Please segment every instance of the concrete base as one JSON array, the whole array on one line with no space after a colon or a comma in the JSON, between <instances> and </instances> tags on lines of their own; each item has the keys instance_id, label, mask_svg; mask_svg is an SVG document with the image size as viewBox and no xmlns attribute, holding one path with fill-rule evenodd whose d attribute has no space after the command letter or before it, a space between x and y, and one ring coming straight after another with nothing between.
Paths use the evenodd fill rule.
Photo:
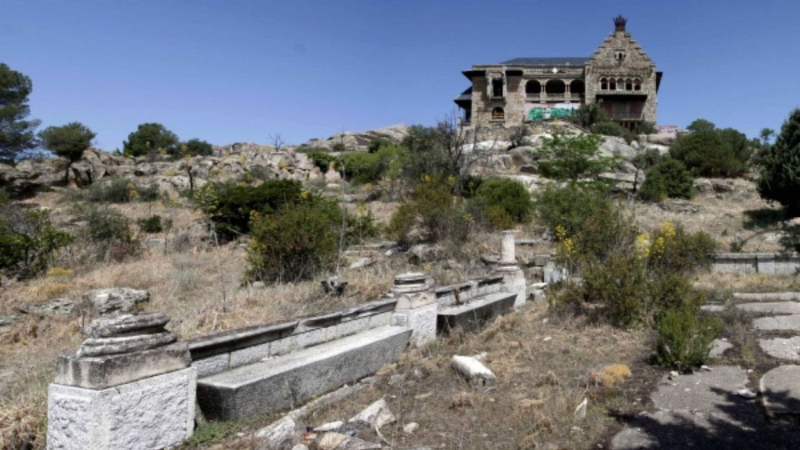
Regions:
<instances>
[{"instance_id":1,"label":"concrete base","mask_svg":"<svg viewBox=\"0 0 800 450\"><path fill-rule=\"evenodd\" d=\"M475 300L463 305L453 306L440 309L437 318L437 328L439 332L446 333L451 329L455 328L459 328L466 331L474 331L479 329L493 320L497 316L509 313L513 311L517 298L517 293L497 293Z\"/></svg>"},{"instance_id":2,"label":"concrete base","mask_svg":"<svg viewBox=\"0 0 800 450\"><path fill-rule=\"evenodd\" d=\"M57 384L50 384L48 396L48 428L47 449L84 450L149 450L175 447L191 436L194 429L195 407L196 371L193 367L176 371L101 390L95 390Z\"/></svg>"},{"instance_id":3,"label":"concrete base","mask_svg":"<svg viewBox=\"0 0 800 450\"><path fill-rule=\"evenodd\" d=\"M381 327L291 353L280 357L268 359L201 379L198 383L197 396L198 402L205 417L211 420L234 420L259 414L266 414L290 408L305 402L317 395L325 393L374 373L383 366L397 360L408 344L412 330L396 327Z\"/></svg>"},{"instance_id":4,"label":"concrete base","mask_svg":"<svg viewBox=\"0 0 800 450\"><path fill-rule=\"evenodd\" d=\"M431 304L413 309L401 310L396 310L392 318L392 325L408 328L412 329L411 344L418 348L426 345L436 339L438 303L434 302Z\"/></svg>"}]
</instances>

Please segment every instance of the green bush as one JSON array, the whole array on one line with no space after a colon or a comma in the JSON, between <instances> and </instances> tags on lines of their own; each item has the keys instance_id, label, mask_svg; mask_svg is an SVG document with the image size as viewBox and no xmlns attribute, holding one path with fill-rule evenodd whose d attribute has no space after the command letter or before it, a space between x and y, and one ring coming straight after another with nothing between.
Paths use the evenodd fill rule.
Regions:
<instances>
[{"instance_id":1,"label":"green bush","mask_svg":"<svg viewBox=\"0 0 800 450\"><path fill-rule=\"evenodd\" d=\"M648 281L641 261L634 255L626 255L610 254L603 263L596 263L587 267L584 274L582 287L586 300L590 303L598 304L604 307L603 313L611 324L621 327L628 327L641 323L644 319L645 303Z\"/></svg>"},{"instance_id":2,"label":"green bush","mask_svg":"<svg viewBox=\"0 0 800 450\"><path fill-rule=\"evenodd\" d=\"M539 168L543 176L556 180L568 181L574 184L599 184L598 178L600 174L610 171L616 165L617 159L613 157L605 157L600 155L599 146L603 142L603 138L595 134L572 135L566 134L554 134L552 138L545 138L542 148L538 151L538 155L541 159L539 163Z\"/></svg>"},{"instance_id":3,"label":"green bush","mask_svg":"<svg viewBox=\"0 0 800 450\"><path fill-rule=\"evenodd\" d=\"M136 131L129 134L128 140L123 143L123 151L125 155L135 157L160 154L161 155L173 155L177 153L179 139L176 135L167 129L163 125L156 123L145 123L139 125Z\"/></svg>"},{"instance_id":4,"label":"green bush","mask_svg":"<svg viewBox=\"0 0 800 450\"><path fill-rule=\"evenodd\" d=\"M382 147L391 146L392 142L388 139L379 137L376 137L371 139L368 143L367 147L369 153L377 153Z\"/></svg>"},{"instance_id":5,"label":"green bush","mask_svg":"<svg viewBox=\"0 0 800 450\"><path fill-rule=\"evenodd\" d=\"M321 198L314 198L289 207L282 207L277 213L254 216L251 226L252 241L248 250L248 258L249 266L247 274L249 279L267 282L290 282L312 278L318 273L331 267L337 259L339 231L341 227L341 211L335 203Z\"/></svg>"},{"instance_id":6,"label":"green bush","mask_svg":"<svg viewBox=\"0 0 800 450\"><path fill-rule=\"evenodd\" d=\"M198 206L211 221L220 238L224 240L231 240L248 233L250 229L250 219L253 214L269 214L285 206L291 206L299 203L304 194L301 182L292 180L268 180L258 186L239 185L231 183L210 183L195 191L194 198Z\"/></svg>"},{"instance_id":7,"label":"green bush","mask_svg":"<svg viewBox=\"0 0 800 450\"><path fill-rule=\"evenodd\" d=\"M307 155L312 162L320 171L324 173L328 172L329 168L336 165L335 164L338 158L327 153L316 151L307 153Z\"/></svg>"},{"instance_id":8,"label":"green bush","mask_svg":"<svg viewBox=\"0 0 800 450\"><path fill-rule=\"evenodd\" d=\"M688 128L691 133L679 135L670 148L669 154L673 158L682 162L691 173L695 176L726 177L734 177L742 175L748 168L749 160L754 150L753 144L749 141L745 135L733 129L717 129L713 123L700 119L693 122Z\"/></svg>"},{"instance_id":9,"label":"green bush","mask_svg":"<svg viewBox=\"0 0 800 450\"><path fill-rule=\"evenodd\" d=\"M658 336L653 357L653 363L683 371L700 367L708 357L712 342L719 334L722 328L722 324L717 318L698 318L697 311L689 308L668 309L655 325Z\"/></svg>"},{"instance_id":10,"label":"green bush","mask_svg":"<svg viewBox=\"0 0 800 450\"><path fill-rule=\"evenodd\" d=\"M570 120L577 125L578 125L586 130L590 130L596 123L606 123L610 121L609 117L604 109L596 103L584 104L578 109L575 115L571 116Z\"/></svg>"},{"instance_id":11,"label":"green bush","mask_svg":"<svg viewBox=\"0 0 800 450\"><path fill-rule=\"evenodd\" d=\"M563 227L567 235L572 236L578 233L582 224L597 208L607 207L611 202L595 190L583 188L573 185L568 185L564 187L557 187L549 185L537 195L534 205L538 217L551 231L555 231L558 226Z\"/></svg>"},{"instance_id":12,"label":"green bush","mask_svg":"<svg viewBox=\"0 0 800 450\"><path fill-rule=\"evenodd\" d=\"M153 215L146 218L139 219L137 222L142 232L150 234L157 233L164 231L166 223L162 223L162 217L158 215ZM171 222L167 220L166 222Z\"/></svg>"},{"instance_id":13,"label":"green bush","mask_svg":"<svg viewBox=\"0 0 800 450\"><path fill-rule=\"evenodd\" d=\"M418 226L425 240L437 242L446 239L457 241L464 241L468 236L475 218L470 214L467 203L461 198L452 195L453 183L444 180L425 177L421 183L415 186L411 193L391 218L387 233L399 241L407 243L408 236L415 226Z\"/></svg>"},{"instance_id":14,"label":"green bush","mask_svg":"<svg viewBox=\"0 0 800 450\"><path fill-rule=\"evenodd\" d=\"M800 109L795 109L783 124L780 133L773 146L763 154L761 165L761 176L758 182L758 190L761 196L768 200L778 202L786 208L788 217L800 216L800 158Z\"/></svg>"},{"instance_id":15,"label":"green bush","mask_svg":"<svg viewBox=\"0 0 800 450\"><path fill-rule=\"evenodd\" d=\"M49 220L49 215L47 211L31 211L23 209L16 205L7 204L5 199L0 199L0 259L0 273L8 277L28 278L42 272L47 266L58 250L73 242L73 238L70 234L56 229Z\"/></svg>"},{"instance_id":16,"label":"green bush","mask_svg":"<svg viewBox=\"0 0 800 450\"><path fill-rule=\"evenodd\" d=\"M101 203L128 203L134 201L141 201L148 202L157 200L160 194L158 188L154 183L146 186L139 186L132 181L124 178L116 178L109 181L105 181L93 184L87 189L85 197L87 201Z\"/></svg>"},{"instance_id":17,"label":"green bush","mask_svg":"<svg viewBox=\"0 0 800 450\"><path fill-rule=\"evenodd\" d=\"M716 242L705 232L688 233L680 225L676 227L672 222L665 222L660 229L652 233L649 239L650 245L647 253L649 267L664 272L687 272L699 268L708 268L711 255L716 249Z\"/></svg>"},{"instance_id":18,"label":"green bush","mask_svg":"<svg viewBox=\"0 0 800 450\"><path fill-rule=\"evenodd\" d=\"M609 121L595 123L591 128L591 132L602 135L609 136L621 137L629 144L637 139L637 135L623 127L616 122Z\"/></svg>"},{"instance_id":19,"label":"green bush","mask_svg":"<svg viewBox=\"0 0 800 450\"><path fill-rule=\"evenodd\" d=\"M477 190L475 198L486 207L493 206L501 206L513 221L520 223L528 220L531 214L533 206L530 195L526 188L518 181L502 178L492 178L482 182Z\"/></svg>"},{"instance_id":20,"label":"green bush","mask_svg":"<svg viewBox=\"0 0 800 450\"><path fill-rule=\"evenodd\" d=\"M665 161L657 164L647 171L646 178L639 193L640 198L646 201L657 202L667 198L682 198L689 199L694 196L693 184L694 180L690 173L681 162L667 157Z\"/></svg>"},{"instance_id":21,"label":"green bush","mask_svg":"<svg viewBox=\"0 0 800 450\"><path fill-rule=\"evenodd\" d=\"M347 179L359 184L372 183L378 180L382 171L382 165L379 155L375 153L357 152L351 152L341 156L341 166Z\"/></svg>"},{"instance_id":22,"label":"green bush","mask_svg":"<svg viewBox=\"0 0 800 450\"><path fill-rule=\"evenodd\" d=\"M90 239L95 242L107 242L111 241L128 242L132 242L134 238L130 225L131 221L117 210L105 207L90 207L82 209L80 215L86 222L87 226L86 230Z\"/></svg>"},{"instance_id":23,"label":"green bush","mask_svg":"<svg viewBox=\"0 0 800 450\"><path fill-rule=\"evenodd\" d=\"M213 146L206 141L194 138L187 141L183 142L178 146L179 152L175 152L175 156L181 157L186 156L209 156L213 154Z\"/></svg>"}]
</instances>

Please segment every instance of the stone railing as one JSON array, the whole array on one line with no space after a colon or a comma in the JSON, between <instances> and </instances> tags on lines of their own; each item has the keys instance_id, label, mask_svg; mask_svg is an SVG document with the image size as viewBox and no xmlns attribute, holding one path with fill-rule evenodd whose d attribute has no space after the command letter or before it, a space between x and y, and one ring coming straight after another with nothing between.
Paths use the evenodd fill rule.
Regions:
<instances>
[{"instance_id":1,"label":"stone railing","mask_svg":"<svg viewBox=\"0 0 800 450\"><path fill-rule=\"evenodd\" d=\"M800 254L796 253L717 253L712 256L711 265L712 271L720 273L742 273L765 274L787 274L792 275L800 272Z\"/></svg>"},{"instance_id":2,"label":"stone railing","mask_svg":"<svg viewBox=\"0 0 800 450\"><path fill-rule=\"evenodd\" d=\"M191 365L196 368L200 377L208 376L270 357L275 357L374 328L390 324L396 302L394 299L386 299L366 303L344 310L272 324L233 330L194 339L188 342L192 362Z\"/></svg>"}]
</instances>

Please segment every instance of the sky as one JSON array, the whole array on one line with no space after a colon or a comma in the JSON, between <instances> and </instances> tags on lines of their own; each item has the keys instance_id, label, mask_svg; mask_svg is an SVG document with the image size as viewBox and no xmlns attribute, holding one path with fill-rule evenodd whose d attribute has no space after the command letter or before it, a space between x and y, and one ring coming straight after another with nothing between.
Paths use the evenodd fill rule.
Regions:
<instances>
[{"instance_id":1,"label":"sky","mask_svg":"<svg viewBox=\"0 0 800 450\"><path fill-rule=\"evenodd\" d=\"M79 0L0 0L0 61L32 78L31 117L42 120L42 127L80 121L97 132L96 147L116 150L139 123L160 122L183 139L198 137L218 146L238 142L268 143L277 134L287 143L302 143L311 138L324 138L343 130L360 131L401 123L431 125L455 110L452 99L470 85L461 72L476 64L496 63L521 56L589 56L613 30L612 17L621 14L628 18L627 29L664 73L659 95L658 124L684 127L697 118L706 118L721 127L734 127L753 137L765 126L778 130L790 111L800 105L800 0L672 0L605 1L339 0L315 1L173 0L99 1Z\"/></svg>"}]
</instances>

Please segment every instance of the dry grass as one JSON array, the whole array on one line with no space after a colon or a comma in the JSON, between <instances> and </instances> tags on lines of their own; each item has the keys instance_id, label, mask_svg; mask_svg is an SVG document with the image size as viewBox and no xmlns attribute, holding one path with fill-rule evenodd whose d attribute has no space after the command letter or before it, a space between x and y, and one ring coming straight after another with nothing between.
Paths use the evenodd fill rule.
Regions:
<instances>
[{"instance_id":1,"label":"dry grass","mask_svg":"<svg viewBox=\"0 0 800 450\"><path fill-rule=\"evenodd\" d=\"M336 420L346 420L374 401L384 397L399 421L382 429L383 436L397 448L420 446L454 449L566 448L589 448L603 439L612 419L608 416L607 405L631 407L635 401L626 400L619 389L643 383L641 379L650 377L650 371L639 370L646 341L641 332L627 332L605 326L590 326L577 319L548 319L541 307L529 304L521 313L501 318L480 334L458 334L432 344L422 351L406 353L399 362L379 372L378 380L373 387L313 413L305 425L314 426ZM474 390L449 367L452 354L473 355L482 352L488 353L487 364L499 379L490 389ZM594 370L612 363L622 363L634 367L633 378L610 388L592 382L590 375ZM589 399L588 415L582 420L574 419L574 409L585 398ZM420 429L412 435L404 434L402 426L410 422L420 423ZM367 435L361 437L377 443L378 436ZM228 441L233 446L247 437Z\"/></svg>"},{"instance_id":2,"label":"dry grass","mask_svg":"<svg viewBox=\"0 0 800 450\"><path fill-rule=\"evenodd\" d=\"M733 193L718 194L712 193L699 195L689 201L666 200L660 204L636 202L628 205L638 226L648 231L656 229L668 220L682 225L690 232L704 231L718 242L720 251L731 251L732 243L744 241L741 251L748 252L768 252L784 250L772 231L777 224L771 220L777 213L777 207L760 198L753 182L741 179L731 180L736 189ZM697 208L698 212L689 212L690 208Z\"/></svg>"},{"instance_id":3,"label":"dry grass","mask_svg":"<svg viewBox=\"0 0 800 450\"><path fill-rule=\"evenodd\" d=\"M755 274L729 273L718 273L707 271L699 273L695 276L693 282L695 287L710 292L714 291L722 293L741 292L770 292L793 291L800 291L800 274L794 275L777 275Z\"/></svg>"}]
</instances>

